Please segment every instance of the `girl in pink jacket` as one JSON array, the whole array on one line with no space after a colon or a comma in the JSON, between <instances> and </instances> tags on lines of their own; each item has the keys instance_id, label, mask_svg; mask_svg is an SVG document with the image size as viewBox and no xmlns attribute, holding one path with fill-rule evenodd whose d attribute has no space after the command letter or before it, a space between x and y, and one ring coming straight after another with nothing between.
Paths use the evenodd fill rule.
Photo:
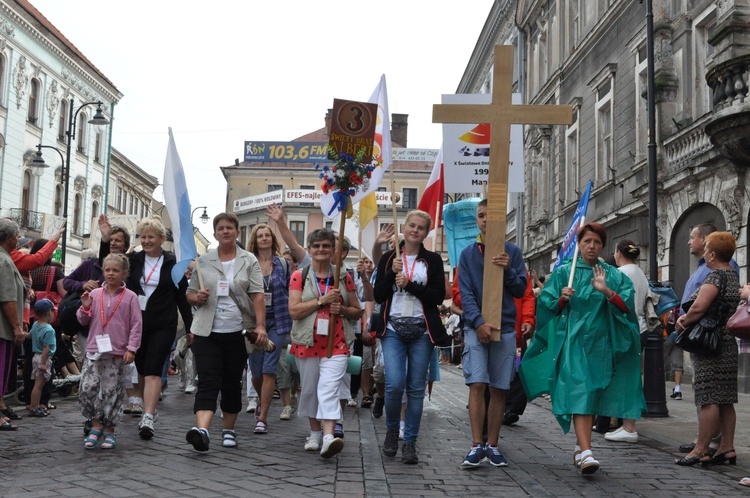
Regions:
<instances>
[{"instance_id":1,"label":"girl in pink jacket","mask_svg":"<svg viewBox=\"0 0 750 498\"><path fill-rule=\"evenodd\" d=\"M77 312L78 321L83 325L89 325L89 333L86 346L86 356L81 375L79 401L83 416L92 420L92 429L83 442L86 449L95 449L103 433L102 449L113 449L116 445L115 427L121 415L123 403L126 397L125 388L125 366L133 361L141 342L142 324L142 315L136 294L126 288L124 282L129 270L128 258L120 254L109 254L103 262L104 285L81 296L81 306Z\"/></svg>"}]
</instances>

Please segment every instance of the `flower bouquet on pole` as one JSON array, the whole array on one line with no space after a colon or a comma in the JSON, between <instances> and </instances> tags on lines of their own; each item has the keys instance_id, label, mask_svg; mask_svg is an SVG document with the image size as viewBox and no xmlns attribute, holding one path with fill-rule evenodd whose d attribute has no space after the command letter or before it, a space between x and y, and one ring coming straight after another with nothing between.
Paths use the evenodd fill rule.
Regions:
<instances>
[{"instance_id":1,"label":"flower bouquet on pole","mask_svg":"<svg viewBox=\"0 0 750 498\"><path fill-rule=\"evenodd\" d=\"M370 179L377 164L372 163L377 113L377 104L334 99L333 113L329 133L328 156L333 163L329 165L316 165L316 170L320 170L321 188L324 195L333 195L333 206L325 214L332 218L337 210L341 215L340 219L339 236L337 241L334 262L336 268L333 288L338 288L342 264L343 240L346 219L350 217L353 211L351 199L358 193L370 189ZM335 320L333 316L329 323L327 357L332 357L334 342Z\"/></svg>"}]
</instances>

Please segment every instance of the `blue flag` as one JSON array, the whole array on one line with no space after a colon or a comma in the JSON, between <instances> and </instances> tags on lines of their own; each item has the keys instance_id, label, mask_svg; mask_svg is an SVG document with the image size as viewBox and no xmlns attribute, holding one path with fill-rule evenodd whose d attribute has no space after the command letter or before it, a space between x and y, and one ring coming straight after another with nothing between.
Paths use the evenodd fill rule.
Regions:
<instances>
[{"instance_id":1,"label":"blue flag","mask_svg":"<svg viewBox=\"0 0 750 498\"><path fill-rule=\"evenodd\" d=\"M577 241L577 233L583 224L587 211L593 182L590 180L580 200L572 220L571 225L564 239L561 247L558 253L558 257L553 268L553 270L558 268L564 260L572 258L574 254Z\"/></svg>"},{"instance_id":2,"label":"blue flag","mask_svg":"<svg viewBox=\"0 0 750 498\"><path fill-rule=\"evenodd\" d=\"M171 272L173 283L177 286L184 275L190 262L197 257L197 253L191 217L191 209L183 167L174 140L171 127L169 127L169 141L165 167L163 187L166 208L172 224L172 231L177 262Z\"/></svg>"}]
</instances>

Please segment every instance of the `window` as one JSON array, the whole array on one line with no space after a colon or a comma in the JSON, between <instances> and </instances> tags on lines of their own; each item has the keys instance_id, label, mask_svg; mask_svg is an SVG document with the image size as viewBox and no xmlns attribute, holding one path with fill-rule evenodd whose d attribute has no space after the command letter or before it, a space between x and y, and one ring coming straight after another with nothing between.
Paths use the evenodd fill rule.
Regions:
<instances>
[{"instance_id":1,"label":"window","mask_svg":"<svg viewBox=\"0 0 750 498\"><path fill-rule=\"evenodd\" d=\"M300 189L305 190L315 190L317 186L313 185L300 185ZM315 203L307 202L303 202L305 203L300 203L300 207L313 207Z\"/></svg>"},{"instance_id":2,"label":"window","mask_svg":"<svg viewBox=\"0 0 750 498\"><path fill-rule=\"evenodd\" d=\"M580 11L581 9L581 0L568 0L567 23L568 32L567 41L567 53L570 54L578 47L580 39L581 27Z\"/></svg>"},{"instance_id":3,"label":"window","mask_svg":"<svg viewBox=\"0 0 750 498\"><path fill-rule=\"evenodd\" d=\"M636 128L636 162L645 159L647 153L648 131L648 109L647 62L647 47L644 42L636 52L635 82L636 88L635 96Z\"/></svg>"},{"instance_id":4,"label":"window","mask_svg":"<svg viewBox=\"0 0 750 498\"><path fill-rule=\"evenodd\" d=\"M35 77L31 81L29 96L28 101L28 108L27 121L32 124L39 126L38 120L39 112L39 107L40 85L39 81Z\"/></svg>"},{"instance_id":5,"label":"window","mask_svg":"<svg viewBox=\"0 0 750 498\"><path fill-rule=\"evenodd\" d=\"M135 198L133 194L128 194L129 200L129 209L128 214L134 214L136 213L135 208L136 210L135 202Z\"/></svg>"},{"instance_id":6,"label":"window","mask_svg":"<svg viewBox=\"0 0 750 498\"><path fill-rule=\"evenodd\" d=\"M416 209L418 204L417 193L417 188L402 188L403 206L404 209Z\"/></svg>"},{"instance_id":7,"label":"window","mask_svg":"<svg viewBox=\"0 0 750 498\"><path fill-rule=\"evenodd\" d=\"M124 194L122 186L117 186L116 193L116 205L115 205L117 210L122 212L123 194Z\"/></svg>"},{"instance_id":8,"label":"window","mask_svg":"<svg viewBox=\"0 0 750 498\"><path fill-rule=\"evenodd\" d=\"M77 235L81 235L82 233L82 198L81 194L76 194L74 203L73 224L73 233Z\"/></svg>"},{"instance_id":9,"label":"window","mask_svg":"<svg viewBox=\"0 0 750 498\"><path fill-rule=\"evenodd\" d=\"M99 203L98 201L94 201L93 203L92 201L92 207L91 214L92 218L95 218L99 216Z\"/></svg>"},{"instance_id":10,"label":"window","mask_svg":"<svg viewBox=\"0 0 750 498\"><path fill-rule=\"evenodd\" d=\"M325 224L325 228L331 230L333 229L333 222L331 221L326 221Z\"/></svg>"},{"instance_id":11,"label":"window","mask_svg":"<svg viewBox=\"0 0 750 498\"><path fill-rule=\"evenodd\" d=\"M23 176L23 184L21 206L23 210L27 211L31 210L31 174L29 170L25 170Z\"/></svg>"},{"instance_id":12,"label":"window","mask_svg":"<svg viewBox=\"0 0 750 498\"><path fill-rule=\"evenodd\" d=\"M608 64L590 83L596 96L595 111L595 128L596 132L595 151L596 162L595 179L599 187L613 178L614 166L614 147L613 138L614 120L613 103L614 89L614 76L616 69L616 64Z\"/></svg>"},{"instance_id":13,"label":"window","mask_svg":"<svg viewBox=\"0 0 750 498\"><path fill-rule=\"evenodd\" d=\"M694 100L693 119L696 120L713 109L712 105L711 91L705 81L706 67L712 62L714 54L714 48L708 41L710 33L716 28L716 6L712 5L694 19L694 41L695 45L693 50L692 83L695 96Z\"/></svg>"},{"instance_id":14,"label":"window","mask_svg":"<svg viewBox=\"0 0 750 498\"><path fill-rule=\"evenodd\" d=\"M67 118L69 101L64 99L60 101L60 106L58 120L58 132L57 137L60 142L65 142L67 126Z\"/></svg>"},{"instance_id":15,"label":"window","mask_svg":"<svg viewBox=\"0 0 750 498\"><path fill-rule=\"evenodd\" d=\"M290 231L293 233L297 241L301 246L305 246L305 221L290 221L289 224Z\"/></svg>"},{"instance_id":16,"label":"window","mask_svg":"<svg viewBox=\"0 0 750 498\"><path fill-rule=\"evenodd\" d=\"M77 137L77 151L80 153L85 154L86 148L86 126L88 119L85 113L81 113L78 118L79 120L78 124Z\"/></svg>"},{"instance_id":17,"label":"window","mask_svg":"<svg viewBox=\"0 0 750 498\"><path fill-rule=\"evenodd\" d=\"M5 56L0 54L0 106L4 106L4 101L3 97L5 93L4 89L6 81L5 75L6 71L6 60Z\"/></svg>"},{"instance_id":18,"label":"window","mask_svg":"<svg viewBox=\"0 0 750 498\"><path fill-rule=\"evenodd\" d=\"M243 226L241 227L240 228L240 240L243 245L247 248L249 241L247 240L248 228L247 226Z\"/></svg>"},{"instance_id":19,"label":"window","mask_svg":"<svg viewBox=\"0 0 750 498\"><path fill-rule=\"evenodd\" d=\"M276 191L281 190L283 189L283 185L279 184L267 184L267 192L272 192Z\"/></svg>"},{"instance_id":20,"label":"window","mask_svg":"<svg viewBox=\"0 0 750 498\"><path fill-rule=\"evenodd\" d=\"M62 216L62 206L63 190L63 186L58 183L55 187L54 210L54 216Z\"/></svg>"},{"instance_id":21,"label":"window","mask_svg":"<svg viewBox=\"0 0 750 498\"><path fill-rule=\"evenodd\" d=\"M579 140L580 136L579 125L581 99L577 99L573 104L573 124L569 126L566 132L566 148L564 186L564 197L566 204L575 201L578 197L577 190L580 179L580 172L579 167L580 155Z\"/></svg>"},{"instance_id":22,"label":"window","mask_svg":"<svg viewBox=\"0 0 750 498\"><path fill-rule=\"evenodd\" d=\"M378 210L383 210L383 211L391 209L391 207L390 205L382 204L378 204ZM378 187L377 191L380 192L387 192L387 188L385 187Z\"/></svg>"},{"instance_id":23,"label":"window","mask_svg":"<svg viewBox=\"0 0 750 498\"><path fill-rule=\"evenodd\" d=\"M95 137L95 138L94 161L98 163L102 163L101 162L102 136L102 132L97 131Z\"/></svg>"}]
</instances>

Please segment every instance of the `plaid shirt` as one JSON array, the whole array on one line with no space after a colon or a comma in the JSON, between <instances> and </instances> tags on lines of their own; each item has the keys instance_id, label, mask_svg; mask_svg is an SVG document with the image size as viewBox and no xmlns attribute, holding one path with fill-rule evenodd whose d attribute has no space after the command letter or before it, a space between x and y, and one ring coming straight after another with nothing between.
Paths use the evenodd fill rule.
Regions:
<instances>
[{"instance_id":1,"label":"plaid shirt","mask_svg":"<svg viewBox=\"0 0 750 498\"><path fill-rule=\"evenodd\" d=\"M288 307L289 287L291 273L288 266L282 262L280 257L274 256L272 264L271 283L272 291L273 314L275 322L275 329L278 334L285 334L290 332L292 325L292 320L290 316Z\"/></svg>"}]
</instances>

